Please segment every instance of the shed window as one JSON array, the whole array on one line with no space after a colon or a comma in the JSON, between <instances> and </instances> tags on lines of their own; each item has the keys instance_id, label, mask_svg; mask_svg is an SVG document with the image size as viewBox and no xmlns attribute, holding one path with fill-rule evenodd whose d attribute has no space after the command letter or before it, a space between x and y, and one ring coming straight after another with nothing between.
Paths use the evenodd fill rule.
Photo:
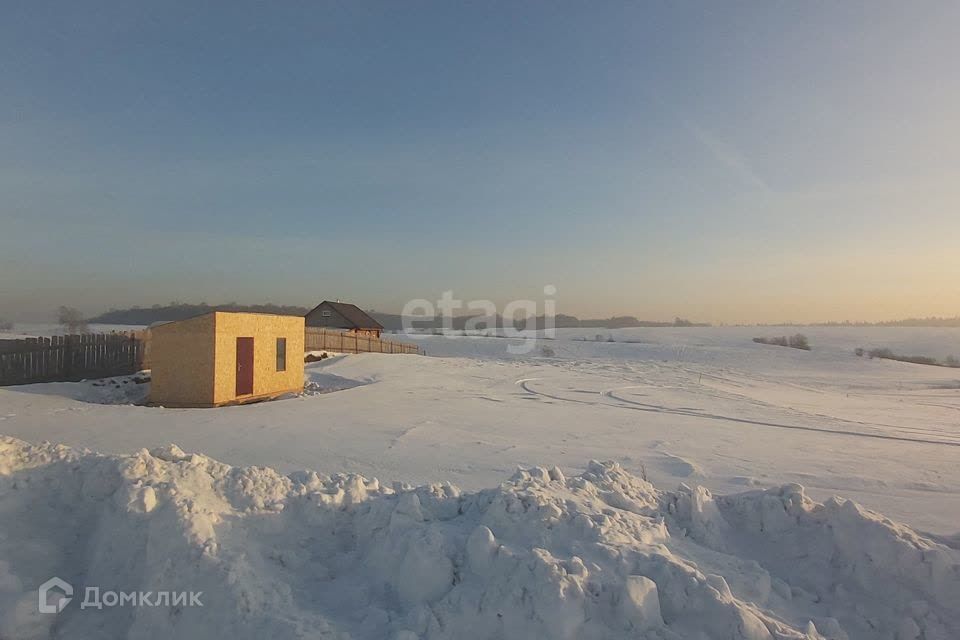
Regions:
<instances>
[{"instance_id":1,"label":"shed window","mask_svg":"<svg viewBox=\"0 0 960 640\"><path fill-rule=\"evenodd\" d=\"M331 317L331 315L332 315L330 310L322 310L321 312L321 316L324 317Z\"/></svg>"},{"instance_id":2,"label":"shed window","mask_svg":"<svg viewBox=\"0 0 960 640\"><path fill-rule=\"evenodd\" d=\"M276 338L276 369L278 372L286 370L286 338Z\"/></svg>"}]
</instances>

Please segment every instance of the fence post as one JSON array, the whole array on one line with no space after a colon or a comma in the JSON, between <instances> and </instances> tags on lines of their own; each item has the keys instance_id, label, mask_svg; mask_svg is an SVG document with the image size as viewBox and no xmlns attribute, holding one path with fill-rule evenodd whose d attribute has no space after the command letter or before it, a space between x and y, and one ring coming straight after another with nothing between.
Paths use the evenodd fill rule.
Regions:
<instances>
[{"instance_id":1,"label":"fence post","mask_svg":"<svg viewBox=\"0 0 960 640\"><path fill-rule=\"evenodd\" d=\"M64 371L64 376L68 378L72 375L73 360L72 341L72 336L68 335L63 336L63 347L62 352L64 363L63 369Z\"/></svg>"},{"instance_id":2,"label":"fence post","mask_svg":"<svg viewBox=\"0 0 960 640\"><path fill-rule=\"evenodd\" d=\"M46 377L55 377L56 373L53 366L52 357L53 353L50 347L51 345L51 338L47 337L41 339L42 343L41 361L43 369L43 375Z\"/></svg>"},{"instance_id":3,"label":"fence post","mask_svg":"<svg viewBox=\"0 0 960 640\"><path fill-rule=\"evenodd\" d=\"M27 381L34 381L34 379L38 377L38 353L36 349L38 338L27 338L27 342L31 347L27 355L28 360L27 371Z\"/></svg>"}]
</instances>

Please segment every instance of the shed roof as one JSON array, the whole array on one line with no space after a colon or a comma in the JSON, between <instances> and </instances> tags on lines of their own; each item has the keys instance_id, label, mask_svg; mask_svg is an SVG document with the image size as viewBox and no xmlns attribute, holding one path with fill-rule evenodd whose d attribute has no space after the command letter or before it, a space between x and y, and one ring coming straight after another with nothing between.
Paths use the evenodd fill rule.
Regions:
<instances>
[{"instance_id":1,"label":"shed roof","mask_svg":"<svg viewBox=\"0 0 960 640\"><path fill-rule=\"evenodd\" d=\"M324 301L305 315L308 316L323 307L327 307L335 311L356 329L370 329L383 330L383 326L369 315L354 304L339 302Z\"/></svg>"},{"instance_id":2,"label":"shed roof","mask_svg":"<svg viewBox=\"0 0 960 640\"><path fill-rule=\"evenodd\" d=\"M210 309L210 310L199 313L183 318L168 320L162 320L151 323L147 328L151 330L169 325L192 321L204 317L217 314L234 315L245 315L268 316L291 318L299 318L299 315L282 314L254 311L238 311L218 309Z\"/></svg>"}]
</instances>

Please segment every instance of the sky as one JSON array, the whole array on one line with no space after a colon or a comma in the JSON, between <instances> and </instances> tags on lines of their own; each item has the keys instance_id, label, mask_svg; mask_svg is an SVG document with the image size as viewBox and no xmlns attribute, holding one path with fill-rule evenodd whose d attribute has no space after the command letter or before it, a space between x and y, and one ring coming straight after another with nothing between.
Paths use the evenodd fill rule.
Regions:
<instances>
[{"instance_id":1,"label":"sky","mask_svg":"<svg viewBox=\"0 0 960 640\"><path fill-rule=\"evenodd\" d=\"M438 299L448 289L459 299L544 300L543 287L553 285L558 312L594 317L628 314L653 320L683 316L710 322L869 320L960 314L960 43L960 3L952 2L415 2L0 2L0 317L18 321L52 320L57 305L72 305L90 316L114 307L185 301L313 305L323 299L348 299L365 308L397 312L412 298Z\"/></svg>"}]
</instances>

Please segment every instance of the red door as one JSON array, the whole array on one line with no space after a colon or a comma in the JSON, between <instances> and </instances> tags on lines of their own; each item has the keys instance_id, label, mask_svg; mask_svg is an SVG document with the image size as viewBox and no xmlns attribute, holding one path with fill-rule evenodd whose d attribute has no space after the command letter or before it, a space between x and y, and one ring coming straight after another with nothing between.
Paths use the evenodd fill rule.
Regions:
<instances>
[{"instance_id":1,"label":"red door","mask_svg":"<svg viewBox=\"0 0 960 640\"><path fill-rule=\"evenodd\" d=\"M254 338L250 337L238 337L236 340L236 396L249 395L253 393L254 371Z\"/></svg>"}]
</instances>

